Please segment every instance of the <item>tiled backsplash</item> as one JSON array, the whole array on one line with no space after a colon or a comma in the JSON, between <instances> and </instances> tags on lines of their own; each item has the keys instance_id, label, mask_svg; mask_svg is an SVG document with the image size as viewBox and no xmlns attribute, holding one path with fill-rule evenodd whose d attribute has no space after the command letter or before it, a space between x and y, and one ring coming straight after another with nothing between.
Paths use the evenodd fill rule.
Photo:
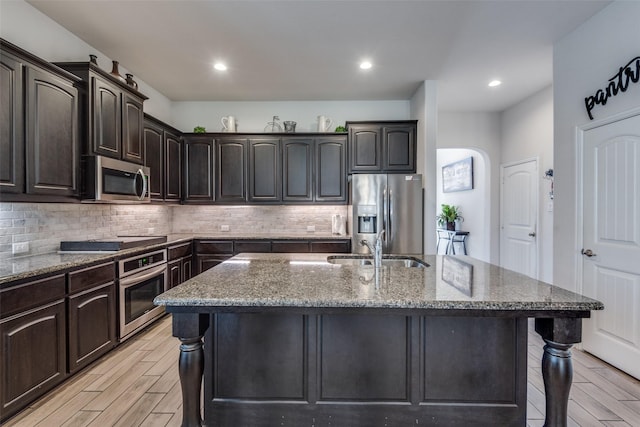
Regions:
<instances>
[{"instance_id":1,"label":"tiled backsplash","mask_svg":"<svg viewBox=\"0 0 640 427\"><path fill-rule=\"evenodd\" d=\"M107 238L122 235L163 235L173 233L219 233L222 225L229 225L229 232L258 234L272 232L307 233L307 226L315 226L315 233L331 233L331 218L333 214L348 215L348 207L344 205L317 206L183 206L140 205L35 203L0 203L0 258L11 257L13 243L29 242L29 255L58 251L60 240L77 240Z\"/></svg>"},{"instance_id":2,"label":"tiled backsplash","mask_svg":"<svg viewBox=\"0 0 640 427\"><path fill-rule=\"evenodd\" d=\"M221 232L221 226L225 225L229 227L230 232L254 233L258 234L272 232L307 233L307 226L315 226L315 233L331 233L332 215L336 214L347 215L348 209L347 205L310 205L300 206L296 205L268 206L261 205L237 206L177 206L173 207L173 213L172 232L177 233L192 233Z\"/></svg>"},{"instance_id":3,"label":"tiled backsplash","mask_svg":"<svg viewBox=\"0 0 640 427\"><path fill-rule=\"evenodd\" d=\"M155 205L75 204L57 203L0 203L0 258L12 257L12 243L29 242L29 253L24 255L31 255L58 251L60 240L77 240L107 238L122 235L165 235L171 232L171 207Z\"/></svg>"}]
</instances>

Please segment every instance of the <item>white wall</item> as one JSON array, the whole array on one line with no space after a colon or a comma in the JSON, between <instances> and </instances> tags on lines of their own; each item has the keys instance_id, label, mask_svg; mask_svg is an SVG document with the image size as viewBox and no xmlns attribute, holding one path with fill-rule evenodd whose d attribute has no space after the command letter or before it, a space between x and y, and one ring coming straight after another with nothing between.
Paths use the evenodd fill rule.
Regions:
<instances>
[{"instance_id":1,"label":"white wall","mask_svg":"<svg viewBox=\"0 0 640 427\"><path fill-rule=\"evenodd\" d=\"M485 191L485 199L482 204L485 211L485 233L486 239L483 244L482 258L495 264L499 264L499 238L500 176L499 168L501 155L500 150L500 113L468 113L440 112L438 119L438 131L437 148L467 148L475 150L483 156L485 167L488 172L488 185ZM435 209L439 209L439 204Z\"/></svg>"},{"instance_id":2,"label":"white wall","mask_svg":"<svg viewBox=\"0 0 640 427\"><path fill-rule=\"evenodd\" d=\"M590 122L584 106L584 98L594 94L598 89L605 88L608 81L624 65L639 54L640 26L640 2L616 1L554 45L554 64L553 68L554 92L554 152L555 166L554 253L553 281L555 285L575 290L580 247L578 237L582 232L576 229L576 217L581 214L578 210L577 187L576 128ZM605 106L597 106L593 112L596 119L603 119L640 106L640 83L631 83L627 91L610 99Z\"/></svg>"},{"instance_id":3,"label":"white wall","mask_svg":"<svg viewBox=\"0 0 640 427\"><path fill-rule=\"evenodd\" d=\"M548 209L554 207L549 195L551 188L551 180L543 179L544 171L554 168L553 163L553 88L549 86L502 113L501 126L501 163L506 164L534 158L538 159L538 168L540 175L538 179L539 191L538 221L537 236L539 265L538 270L538 279L547 282L551 282L553 278L553 212Z\"/></svg>"},{"instance_id":4,"label":"white wall","mask_svg":"<svg viewBox=\"0 0 640 427\"><path fill-rule=\"evenodd\" d=\"M436 189L436 153L438 122L437 93L437 81L424 81L412 97L410 106L411 112L411 119L418 120L417 127L417 151L416 168L418 173L423 175L424 202L423 221L423 238L424 246L423 251L426 255L435 253L436 243L436 237L432 227L435 221L435 210L437 194Z\"/></svg>"},{"instance_id":5,"label":"white wall","mask_svg":"<svg viewBox=\"0 0 640 427\"><path fill-rule=\"evenodd\" d=\"M184 132L191 132L195 126L204 126L208 132L218 132L222 130L221 117L230 115L236 117L238 124L238 132L263 132L268 122L272 121L272 116L279 116L280 121L296 121L296 132L317 132L317 116L323 115L332 119L331 131L338 125L344 126L346 120L406 120L409 116L409 101L403 101L301 101L279 102L173 102L172 107L172 115L176 128Z\"/></svg>"},{"instance_id":6,"label":"white wall","mask_svg":"<svg viewBox=\"0 0 640 427\"><path fill-rule=\"evenodd\" d=\"M5 1L0 0L0 37L37 56L49 62L89 61L89 54L97 54L99 66L110 73L112 67L112 60L118 58L109 58L104 53L100 52L24 1L20 0ZM139 86L139 91L149 97L144 106L145 112L172 125L170 114L170 100L160 93L146 84L142 79L134 77ZM122 75L131 72L126 69L126 64L120 64L119 70Z\"/></svg>"},{"instance_id":7,"label":"white wall","mask_svg":"<svg viewBox=\"0 0 640 427\"><path fill-rule=\"evenodd\" d=\"M457 206L464 221L458 225L459 229L470 232L466 244L468 255L484 261L490 261L490 243L491 239L489 227L487 227L489 210L488 196L490 179L484 156L475 150L467 149L437 149L437 170L441 171L443 166L469 157L473 157L473 189L459 192L443 193L442 188L442 173L437 173L437 199L436 210L439 214L442 203ZM441 244L439 252L444 254L444 248ZM435 224L431 224L431 229L435 229ZM456 252L460 248L456 244Z\"/></svg>"}]
</instances>

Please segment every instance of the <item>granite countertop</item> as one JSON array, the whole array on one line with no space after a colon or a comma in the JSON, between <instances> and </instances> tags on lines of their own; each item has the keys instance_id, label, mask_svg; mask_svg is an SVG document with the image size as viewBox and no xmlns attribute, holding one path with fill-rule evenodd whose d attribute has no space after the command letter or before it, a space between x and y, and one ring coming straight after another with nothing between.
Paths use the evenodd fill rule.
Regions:
<instances>
[{"instance_id":1,"label":"granite countertop","mask_svg":"<svg viewBox=\"0 0 640 427\"><path fill-rule=\"evenodd\" d=\"M162 294L154 300L157 305L171 306L236 307L365 308L436 309L457 310L587 311L603 309L603 303L530 278L506 269L465 256L451 256L429 255L414 257L430 265L425 268L385 267L381 270L377 285L373 266L338 265L327 262L328 254L240 254Z\"/></svg>"},{"instance_id":2,"label":"granite countertop","mask_svg":"<svg viewBox=\"0 0 640 427\"><path fill-rule=\"evenodd\" d=\"M163 243L111 252L97 253L63 254L57 252L27 256L22 256L0 259L0 285L10 282L53 273L82 266L111 261L139 253L185 242L195 239L256 240L278 239L295 240L334 239L350 239L350 236L338 236L327 233L298 233L294 234L278 233L268 233L258 234L254 233L222 232L220 233L192 234L185 233L167 235L167 243Z\"/></svg>"}]
</instances>

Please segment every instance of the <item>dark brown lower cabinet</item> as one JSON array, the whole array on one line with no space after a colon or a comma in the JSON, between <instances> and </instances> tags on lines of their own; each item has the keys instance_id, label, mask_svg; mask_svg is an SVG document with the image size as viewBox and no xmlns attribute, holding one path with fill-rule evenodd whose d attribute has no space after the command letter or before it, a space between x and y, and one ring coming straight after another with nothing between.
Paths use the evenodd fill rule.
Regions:
<instances>
[{"instance_id":1,"label":"dark brown lower cabinet","mask_svg":"<svg viewBox=\"0 0 640 427\"><path fill-rule=\"evenodd\" d=\"M315 253L351 253L351 240L319 240L317 241L310 241L310 252Z\"/></svg>"},{"instance_id":2,"label":"dark brown lower cabinet","mask_svg":"<svg viewBox=\"0 0 640 427\"><path fill-rule=\"evenodd\" d=\"M269 240L259 240L255 241L247 240L238 240L234 242L234 254L245 253L268 253L272 252L271 245L272 247L272 242Z\"/></svg>"},{"instance_id":3,"label":"dark brown lower cabinet","mask_svg":"<svg viewBox=\"0 0 640 427\"><path fill-rule=\"evenodd\" d=\"M0 321L0 347L2 351L2 358L0 364L0 422L17 412L64 380L66 376L66 314L64 298L5 319Z\"/></svg>"},{"instance_id":4,"label":"dark brown lower cabinet","mask_svg":"<svg viewBox=\"0 0 640 427\"><path fill-rule=\"evenodd\" d=\"M173 261L168 262L168 268L169 282L168 287L170 289L182 283L182 259L178 259Z\"/></svg>"},{"instance_id":5,"label":"dark brown lower cabinet","mask_svg":"<svg viewBox=\"0 0 640 427\"><path fill-rule=\"evenodd\" d=\"M69 325L69 355L69 372L73 373L85 366L113 348L117 344L116 329L116 284L112 282L69 297L68 303Z\"/></svg>"},{"instance_id":6,"label":"dark brown lower cabinet","mask_svg":"<svg viewBox=\"0 0 640 427\"><path fill-rule=\"evenodd\" d=\"M308 253L309 251L310 245L309 241L303 240L298 240L284 241L278 240L272 242L272 253Z\"/></svg>"},{"instance_id":7,"label":"dark brown lower cabinet","mask_svg":"<svg viewBox=\"0 0 640 427\"><path fill-rule=\"evenodd\" d=\"M85 268L68 273L68 287L69 291L68 304L68 319L69 325L68 346L69 372L74 373L110 350L117 345L117 291L115 281L115 266L113 261L98 265Z\"/></svg>"},{"instance_id":8,"label":"dark brown lower cabinet","mask_svg":"<svg viewBox=\"0 0 640 427\"><path fill-rule=\"evenodd\" d=\"M331 425L354 427L428 425L489 427L500 426L522 426L526 424L527 350L527 318L442 316L399 313L394 309L372 314L365 310L347 309L341 313L315 308L304 314L296 307L260 313L210 313L210 326L205 334L204 400L205 424L223 427L245 426L268 427L281 424L284 419L287 425Z\"/></svg>"},{"instance_id":9,"label":"dark brown lower cabinet","mask_svg":"<svg viewBox=\"0 0 640 427\"><path fill-rule=\"evenodd\" d=\"M190 256L171 261L168 263L169 277L169 289L179 285L192 277L192 260Z\"/></svg>"},{"instance_id":10,"label":"dark brown lower cabinet","mask_svg":"<svg viewBox=\"0 0 640 427\"><path fill-rule=\"evenodd\" d=\"M169 288L172 288L191 278L192 276L192 242L190 241L187 243L179 244L168 248L168 256Z\"/></svg>"},{"instance_id":11,"label":"dark brown lower cabinet","mask_svg":"<svg viewBox=\"0 0 640 427\"><path fill-rule=\"evenodd\" d=\"M223 262L232 256L234 244L233 240L196 240L194 244L195 260L196 264L194 273L197 275Z\"/></svg>"},{"instance_id":12,"label":"dark brown lower cabinet","mask_svg":"<svg viewBox=\"0 0 640 427\"><path fill-rule=\"evenodd\" d=\"M196 265L195 274L199 274L223 262L232 256L241 253L306 253L310 252L325 253L350 253L351 249L351 242L347 239L327 239L329 240L317 239L310 240L304 239L276 239L272 240L266 239L261 240L197 240L194 245Z\"/></svg>"},{"instance_id":13,"label":"dark brown lower cabinet","mask_svg":"<svg viewBox=\"0 0 640 427\"><path fill-rule=\"evenodd\" d=\"M197 260L197 269L196 274L199 274L205 271L218 265L231 257L233 255L224 255L198 254L196 258Z\"/></svg>"}]
</instances>

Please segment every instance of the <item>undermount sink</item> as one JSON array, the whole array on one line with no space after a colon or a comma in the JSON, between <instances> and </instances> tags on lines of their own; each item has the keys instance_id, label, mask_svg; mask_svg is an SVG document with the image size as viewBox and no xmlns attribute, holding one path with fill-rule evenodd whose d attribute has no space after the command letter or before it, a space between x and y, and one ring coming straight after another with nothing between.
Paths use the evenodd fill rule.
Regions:
<instances>
[{"instance_id":1,"label":"undermount sink","mask_svg":"<svg viewBox=\"0 0 640 427\"><path fill-rule=\"evenodd\" d=\"M411 268L424 268L430 265L419 259L408 256L389 255L387 256L383 256L382 262L382 266ZM327 257L327 262L333 264L357 266L373 266L374 262L373 257L364 255L333 255Z\"/></svg>"}]
</instances>

